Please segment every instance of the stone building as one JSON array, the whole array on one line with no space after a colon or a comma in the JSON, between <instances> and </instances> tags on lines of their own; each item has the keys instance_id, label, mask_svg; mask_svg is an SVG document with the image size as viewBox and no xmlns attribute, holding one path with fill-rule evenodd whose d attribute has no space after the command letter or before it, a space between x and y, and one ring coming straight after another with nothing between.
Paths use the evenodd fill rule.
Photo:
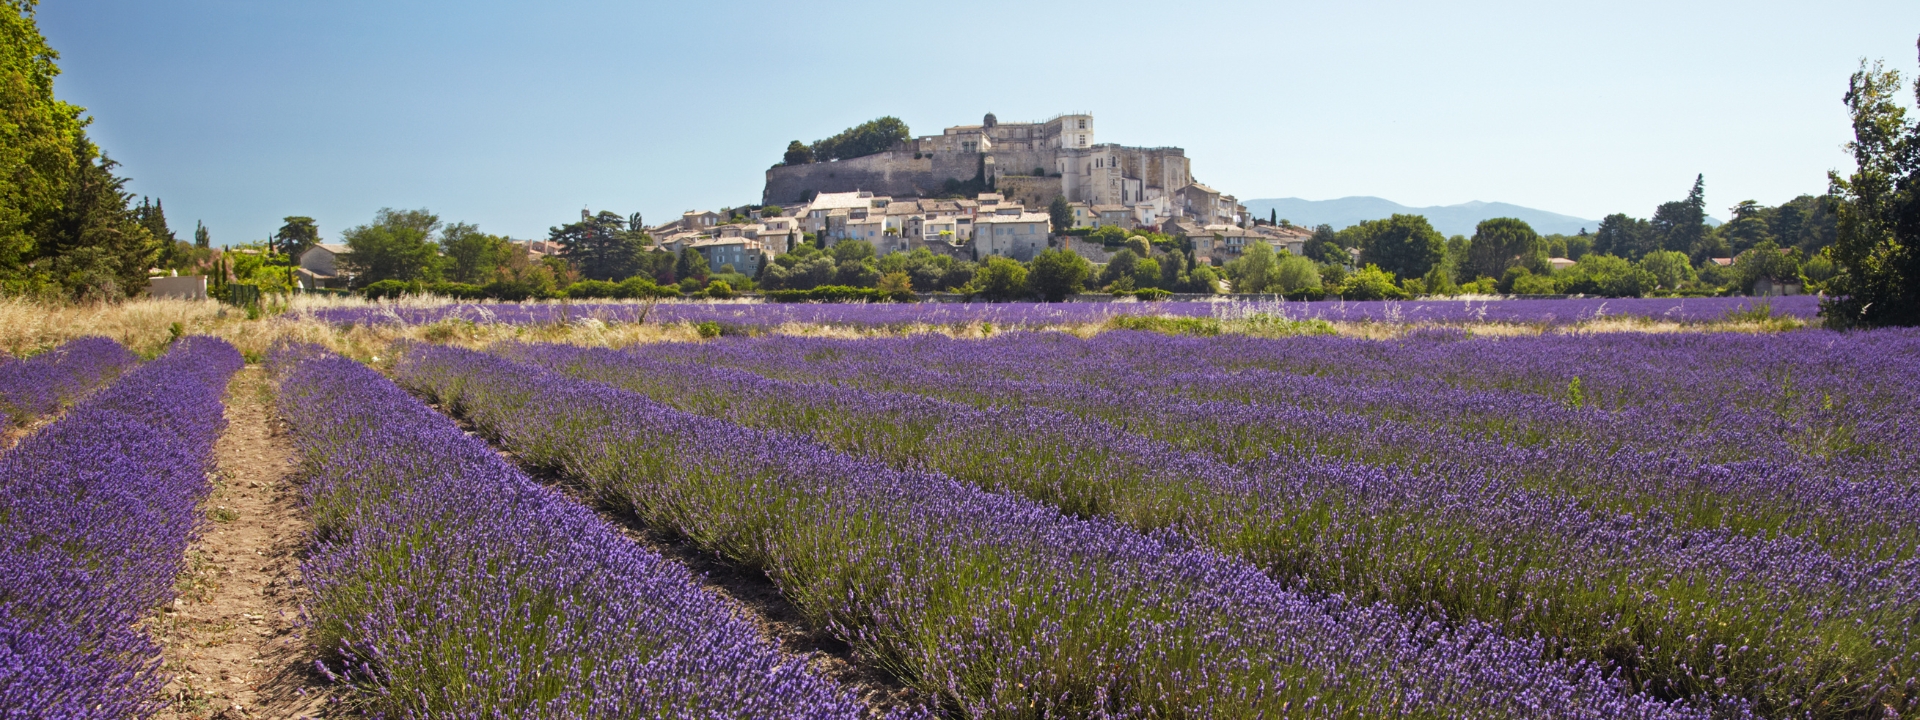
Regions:
<instances>
[{"instance_id":1,"label":"stone building","mask_svg":"<svg viewBox=\"0 0 1920 720\"><path fill-rule=\"evenodd\" d=\"M1002 123L989 113L981 124L948 127L939 135L917 137L876 155L820 163L775 166L767 171L763 203L818 202L816 196L859 193L898 198L927 198L947 194L950 184L978 179L992 184L1012 201L1030 207L1045 207L1055 196L1091 206L1117 206L1129 209L1141 224L1157 223L1166 214L1186 209L1189 203L1172 201L1178 192L1194 183L1185 150L1175 147L1136 147L1097 142L1094 119L1090 114L1064 114L1039 123ZM1210 213L1216 209L1209 204L1194 211ZM1222 221L1210 214L1203 222Z\"/></svg>"}]
</instances>

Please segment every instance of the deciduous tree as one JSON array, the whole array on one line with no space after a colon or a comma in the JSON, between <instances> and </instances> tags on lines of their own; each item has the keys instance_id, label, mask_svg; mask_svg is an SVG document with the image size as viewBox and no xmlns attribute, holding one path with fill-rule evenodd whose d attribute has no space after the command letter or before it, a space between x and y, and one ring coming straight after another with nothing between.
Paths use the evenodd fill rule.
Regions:
<instances>
[{"instance_id":1,"label":"deciduous tree","mask_svg":"<svg viewBox=\"0 0 1920 720\"><path fill-rule=\"evenodd\" d=\"M1508 267L1525 263L1527 259L1541 253L1541 238L1528 223L1514 218L1494 218L1480 222L1466 249L1467 256L1465 269L1469 277L1502 277Z\"/></svg>"},{"instance_id":2,"label":"deciduous tree","mask_svg":"<svg viewBox=\"0 0 1920 720\"><path fill-rule=\"evenodd\" d=\"M398 210L384 208L377 212L372 223L351 228L342 233L350 252L345 259L348 268L355 273L354 286L361 287L384 280L411 281L433 281L439 278L438 247L434 241L434 234L442 224L437 216L426 210Z\"/></svg>"},{"instance_id":3,"label":"deciduous tree","mask_svg":"<svg viewBox=\"0 0 1920 720\"><path fill-rule=\"evenodd\" d=\"M1073 252L1062 249L1048 249L1043 251L1031 261L1027 277L1028 284L1033 293L1048 302L1060 302L1068 296L1082 291L1092 269L1090 262Z\"/></svg>"},{"instance_id":4,"label":"deciduous tree","mask_svg":"<svg viewBox=\"0 0 1920 720\"><path fill-rule=\"evenodd\" d=\"M1849 177L1830 172L1830 193L1837 197L1837 238L1829 253L1841 271L1828 284L1834 295L1823 303L1822 313L1836 326L1920 325L1920 132L1897 99L1904 86L1901 74L1878 63L1864 64L1851 78L1845 100L1851 115L1855 139L1849 145L1857 166ZM1920 82L1913 91L1920 97Z\"/></svg>"},{"instance_id":5,"label":"deciduous tree","mask_svg":"<svg viewBox=\"0 0 1920 720\"><path fill-rule=\"evenodd\" d=\"M1422 277L1445 256L1445 238L1431 227L1426 218L1418 215L1395 214L1386 219L1363 222L1353 228L1360 241L1361 263L1376 265L1381 269L1398 276L1409 277Z\"/></svg>"}]
</instances>

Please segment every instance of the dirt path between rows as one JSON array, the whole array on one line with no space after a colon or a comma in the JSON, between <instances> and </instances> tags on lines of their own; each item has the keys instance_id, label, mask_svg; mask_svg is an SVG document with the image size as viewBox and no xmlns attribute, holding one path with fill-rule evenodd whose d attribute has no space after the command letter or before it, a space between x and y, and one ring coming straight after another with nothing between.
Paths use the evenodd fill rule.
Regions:
<instances>
[{"instance_id":1,"label":"dirt path between rows","mask_svg":"<svg viewBox=\"0 0 1920 720\"><path fill-rule=\"evenodd\" d=\"M205 507L206 517L201 537L189 548L187 570L179 582L179 598L155 619L152 632L162 645L166 670L175 676L164 692L170 706L156 717L164 720L319 717L327 704L326 681L312 671L314 654L302 637L297 617L302 591L298 557L310 539L311 525L298 502L291 437L273 405L273 388L261 366L248 366L234 377L226 398L227 427L215 448L218 477Z\"/></svg>"}]
</instances>

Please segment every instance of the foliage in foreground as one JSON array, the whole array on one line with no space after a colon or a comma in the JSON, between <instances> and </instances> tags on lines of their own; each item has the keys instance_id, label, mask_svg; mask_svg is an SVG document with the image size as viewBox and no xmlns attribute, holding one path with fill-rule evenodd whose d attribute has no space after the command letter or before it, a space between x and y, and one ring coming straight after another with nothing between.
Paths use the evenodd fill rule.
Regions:
<instances>
[{"instance_id":1,"label":"foliage in foreground","mask_svg":"<svg viewBox=\"0 0 1920 720\"><path fill-rule=\"evenodd\" d=\"M1832 254L1841 271L1833 283L1835 297L1825 304L1824 313L1837 326L1920 325L1920 123L1911 122L1896 97L1902 86L1901 74L1874 63L1853 74L1845 100L1851 114L1855 139L1849 146L1855 156L1856 170L1844 179L1836 172L1830 174L1833 192L1838 198L1839 239ZM1915 81L1914 94L1920 98L1920 81Z\"/></svg>"},{"instance_id":2,"label":"foliage in foreground","mask_svg":"<svg viewBox=\"0 0 1920 720\"><path fill-rule=\"evenodd\" d=\"M9 717L113 719L146 716L157 709L163 683L160 649L136 624L172 597L199 514L195 506L209 491L213 444L224 424L221 399L228 377L242 365L240 354L221 340L196 336L178 342L165 356L133 370L0 457L0 657L0 706Z\"/></svg>"},{"instance_id":3,"label":"foliage in foreground","mask_svg":"<svg viewBox=\"0 0 1920 720\"><path fill-rule=\"evenodd\" d=\"M306 348L287 347L272 358L284 380L281 409L292 422L310 479L304 490L321 542L302 570L311 592L308 610L329 674L360 689L357 700L375 713L415 717L538 716L552 718L658 717L855 719L866 715L848 691L810 672L801 659L785 657L732 609L705 591L689 570L633 543L582 505L536 483L469 434L364 365Z\"/></svg>"},{"instance_id":4,"label":"foliage in foreground","mask_svg":"<svg viewBox=\"0 0 1920 720\"><path fill-rule=\"evenodd\" d=\"M756 427L808 436L841 449L1011 492L1152 531L1173 532L1250 562L1296 585L1486 620L1520 636L1544 634L1555 651L1606 663L1636 686L1668 698L1705 694L1755 702L1770 716L1858 717L1916 705L1902 674L1920 655L1907 625L1916 614L1920 529L1910 488L1920 460L1905 440L1920 375L1880 357L1920 358L1912 333L1577 337L1462 342L1465 333L1433 333L1392 343L1326 337L1278 343L1232 337L1203 340L1117 332L1089 339L1014 333L983 342L935 337L847 340L790 337L638 347L619 352L559 346L505 346L505 355L646 393L662 402ZM1646 365L1685 370L1646 377Z\"/></svg>"},{"instance_id":5,"label":"foliage in foreground","mask_svg":"<svg viewBox=\"0 0 1920 720\"><path fill-rule=\"evenodd\" d=\"M1361 713L1413 717L1475 717L1519 712L1537 717L1703 717L1702 713L1620 692L1588 663L1541 662L1542 644L1502 637L1478 623L1439 624L1385 607L1296 594L1250 567L1180 541L1141 534L1106 521L1073 518L1048 505L984 491L934 473L897 469L791 438L677 411L635 395L461 349L415 347L396 369L402 381L451 405L534 463L560 469L604 501L743 564L764 569L813 623L857 647L961 715L985 718L1076 716L1340 717Z\"/></svg>"}]
</instances>

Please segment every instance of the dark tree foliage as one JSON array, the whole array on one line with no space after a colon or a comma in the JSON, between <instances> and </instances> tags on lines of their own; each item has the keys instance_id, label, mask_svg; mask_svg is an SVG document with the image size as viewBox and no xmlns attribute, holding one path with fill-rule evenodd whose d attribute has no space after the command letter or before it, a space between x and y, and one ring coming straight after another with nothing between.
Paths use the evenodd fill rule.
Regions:
<instances>
[{"instance_id":1,"label":"dark tree foliage","mask_svg":"<svg viewBox=\"0 0 1920 720\"><path fill-rule=\"evenodd\" d=\"M1775 210L1748 199L1730 208L1732 219L1713 232L1714 237L1705 241L1712 251L1699 253L1701 257L1730 257L1735 256L1763 242L1773 240L1771 216Z\"/></svg>"},{"instance_id":2,"label":"dark tree foliage","mask_svg":"<svg viewBox=\"0 0 1920 720\"><path fill-rule=\"evenodd\" d=\"M196 226L193 243L196 248L205 249L209 249L211 244L210 233L201 221L196 221Z\"/></svg>"},{"instance_id":3,"label":"dark tree foliage","mask_svg":"<svg viewBox=\"0 0 1920 720\"><path fill-rule=\"evenodd\" d=\"M377 212L373 223L351 228L342 233L350 252L345 259L348 269L354 273L353 286L362 287L384 280L407 282L431 282L439 279L438 245L434 241L433 235L441 226L438 216L426 210L398 210L384 208Z\"/></svg>"},{"instance_id":4,"label":"dark tree foliage","mask_svg":"<svg viewBox=\"0 0 1920 720\"><path fill-rule=\"evenodd\" d=\"M1811 256L1832 245L1837 239L1836 198L1831 195L1801 195L1773 209L1767 216L1772 237L1783 246L1799 248L1803 254Z\"/></svg>"},{"instance_id":5,"label":"dark tree foliage","mask_svg":"<svg viewBox=\"0 0 1920 720\"><path fill-rule=\"evenodd\" d=\"M1668 250L1691 254L1700 248L1707 235L1708 227L1706 223L1703 176L1698 176L1694 185L1686 199L1662 204L1657 208L1650 224L1659 247L1649 247L1635 258L1655 250Z\"/></svg>"},{"instance_id":6,"label":"dark tree foliage","mask_svg":"<svg viewBox=\"0 0 1920 720\"><path fill-rule=\"evenodd\" d=\"M815 159L813 150L807 145L802 143L798 140L792 140L787 148L783 157L783 165L799 165L812 163Z\"/></svg>"},{"instance_id":7,"label":"dark tree foliage","mask_svg":"<svg viewBox=\"0 0 1920 720\"><path fill-rule=\"evenodd\" d=\"M1850 111L1855 138L1849 145L1857 164L1852 176L1830 173L1831 194L1836 197L1837 239L1829 252L1841 271L1828 285L1835 295L1824 303L1822 312L1835 326L1920 326L1920 127L1908 119L1897 98L1904 84L1901 74L1876 62L1863 67L1851 77L1844 100ZM1913 90L1920 97L1920 82Z\"/></svg>"},{"instance_id":8,"label":"dark tree foliage","mask_svg":"<svg viewBox=\"0 0 1920 720\"><path fill-rule=\"evenodd\" d=\"M134 211L135 220L146 228L156 241L168 246L177 241L177 237L170 229L166 220L162 202L157 199L150 200L143 196L140 205Z\"/></svg>"},{"instance_id":9,"label":"dark tree foliage","mask_svg":"<svg viewBox=\"0 0 1920 720\"><path fill-rule=\"evenodd\" d=\"M694 279L704 285L706 280L710 273L710 268L707 259L697 250L691 247L685 247L679 254L674 267L675 273L681 280Z\"/></svg>"},{"instance_id":10,"label":"dark tree foliage","mask_svg":"<svg viewBox=\"0 0 1920 720\"><path fill-rule=\"evenodd\" d=\"M1052 230L1056 235L1064 234L1074 226L1071 207L1064 196L1055 196L1049 205L1048 209Z\"/></svg>"},{"instance_id":11,"label":"dark tree foliage","mask_svg":"<svg viewBox=\"0 0 1920 720\"><path fill-rule=\"evenodd\" d=\"M272 248L293 258L297 258L320 241L320 235L314 218L303 216L288 216L283 218L284 225L273 236Z\"/></svg>"},{"instance_id":12,"label":"dark tree foliage","mask_svg":"<svg viewBox=\"0 0 1920 720\"><path fill-rule=\"evenodd\" d=\"M84 143L80 108L56 99L53 90L58 56L38 30L32 0L10 0L0 5L0 287L10 292L55 292L43 261L50 257L49 238L40 234L60 211L69 186L78 169L77 159L92 160L91 154L76 152Z\"/></svg>"},{"instance_id":13,"label":"dark tree foliage","mask_svg":"<svg viewBox=\"0 0 1920 720\"><path fill-rule=\"evenodd\" d=\"M1081 292L1092 269L1089 262L1074 252L1061 249L1048 249L1043 251L1030 262L1027 280L1033 294L1048 302L1061 302L1069 295Z\"/></svg>"},{"instance_id":14,"label":"dark tree foliage","mask_svg":"<svg viewBox=\"0 0 1920 720\"><path fill-rule=\"evenodd\" d=\"M1318 262L1345 266L1352 259L1339 243L1340 237L1328 224L1321 224L1315 228L1313 234L1306 244L1304 251L1306 256Z\"/></svg>"},{"instance_id":15,"label":"dark tree foliage","mask_svg":"<svg viewBox=\"0 0 1920 720\"><path fill-rule=\"evenodd\" d=\"M897 118L886 116L848 129L834 136L814 142L810 148L814 161L820 162L861 157L883 152L910 138L908 126ZM790 144L789 153L793 150Z\"/></svg>"},{"instance_id":16,"label":"dark tree foliage","mask_svg":"<svg viewBox=\"0 0 1920 720\"><path fill-rule=\"evenodd\" d=\"M1633 259L1637 259L1656 249L1655 234L1649 222L1623 214L1617 213L1603 218L1594 236L1593 252Z\"/></svg>"},{"instance_id":17,"label":"dark tree foliage","mask_svg":"<svg viewBox=\"0 0 1920 720\"><path fill-rule=\"evenodd\" d=\"M129 205L132 196L123 189L127 180L112 173L117 164L100 153L83 135L75 146L74 163L78 170L67 184L63 207L33 232L41 242L42 253L54 281L72 298L111 301L144 291L149 267L157 260L162 249Z\"/></svg>"},{"instance_id":18,"label":"dark tree foliage","mask_svg":"<svg viewBox=\"0 0 1920 720\"><path fill-rule=\"evenodd\" d=\"M512 255L523 251L506 238L480 232L476 226L465 223L454 223L442 232L440 242L445 263L443 273L449 281L478 285L482 285L496 280L501 266L507 263Z\"/></svg>"},{"instance_id":19,"label":"dark tree foliage","mask_svg":"<svg viewBox=\"0 0 1920 720\"><path fill-rule=\"evenodd\" d=\"M1493 218L1479 223L1470 243L1466 247L1467 256L1465 269L1468 277L1502 277L1508 268L1524 262L1541 251L1541 238L1526 222L1513 218Z\"/></svg>"},{"instance_id":20,"label":"dark tree foliage","mask_svg":"<svg viewBox=\"0 0 1920 720\"><path fill-rule=\"evenodd\" d=\"M1360 263L1374 265L1396 276L1418 278L1424 276L1445 257L1445 238L1432 227L1425 217L1417 215L1396 214L1387 219L1362 222L1342 232L1354 236L1362 252Z\"/></svg>"},{"instance_id":21,"label":"dark tree foliage","mask_svg":"<svg viewBox=\"0 0 1920 720\"><path fill-rule=\"evenodd\" d=\"M633 275L638 270L638 258L644 249L635 236L627 232L627 220L617 213L602 211L596 214L586 215L578 222L550 229L549 239L562 247L561 254L585 279L617 281Z\"/></svg>"}]
</instances>

